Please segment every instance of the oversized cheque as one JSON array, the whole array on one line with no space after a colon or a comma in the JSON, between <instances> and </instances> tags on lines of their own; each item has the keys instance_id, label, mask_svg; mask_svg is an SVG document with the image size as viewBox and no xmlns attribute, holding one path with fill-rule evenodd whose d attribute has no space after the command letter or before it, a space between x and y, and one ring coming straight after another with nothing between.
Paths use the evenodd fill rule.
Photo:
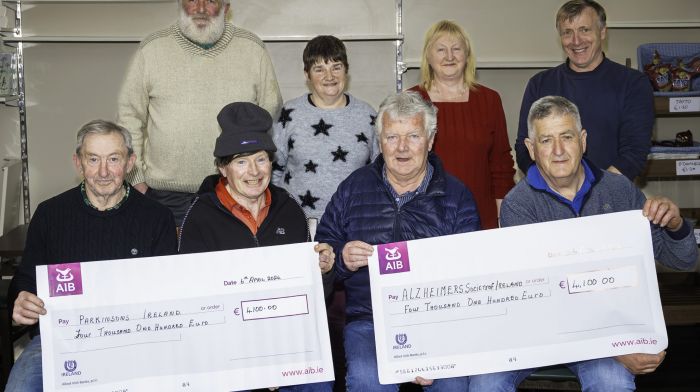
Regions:
<instances>
[{"instance_id":1,"label":"oversized cheque","mask_svg":"<svg viewBox=\"0 0 700 392\"><path fill-rule=\"evenodd\" d=\"M45 300L47 315L41 318L41 329L44 391L82 390L99 391L227 391L333 380L333 373L324 300L317 255L311 243L163 257L66 264L36 267L38 295Z\"/></svg>"},{"instance_id":2,"label":"oversized cheque","mask_svg":"<svg viewBox=\"0 0 700 392\"><path fill-rule=\"evenodd\" d=\"M632 353L657 353L667 348L667 338L658 291L649 223L639 210L376 246L369 263L379 378L381 383L394 383L412 380L416 377L442 378L527 368Z\"/></svg>"}]
</instances>

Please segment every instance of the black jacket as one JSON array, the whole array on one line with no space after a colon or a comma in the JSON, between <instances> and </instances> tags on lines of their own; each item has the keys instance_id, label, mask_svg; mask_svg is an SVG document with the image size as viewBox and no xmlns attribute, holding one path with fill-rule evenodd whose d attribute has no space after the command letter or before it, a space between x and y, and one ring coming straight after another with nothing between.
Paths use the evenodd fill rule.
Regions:
<instances>
[{"instance_id":1,"label":"black jacket","mask_svg":"<svg viewBox=\"0 0 700 392\"><path fill-rule=\"evenodd\" d=\"M205 178L198 192L198 196L193 202L185 216L180 230L179 247L179 253L193 253L239 249L264 246L282 245L309 241L308 227L304 212L295 200L284 190L271 184L269 186L272 197L269 212L255 236L248 227L223 206L216 195L215 188L219 181L220 175L213 175Z\"/></svg>"},{"instance_id":2,"label":"black jacket","mask_svg":"<svg viewBox=\"0 0 700 392\"><path fill-rule=\"evenodd\" d=\"M176 253L176 234L175 223L171 212L164 206L144 196L134 188L129 188L129 196L119 208L105 211L99 211L87 205L79 185L38 205L29 225L22 261L11 283L8 301L11 313L16 298L22 290L37 294L35 266L56 264L169 255ZM33 336L39 332L37 323L29 330Z\"/></svg>"}]
</instances>

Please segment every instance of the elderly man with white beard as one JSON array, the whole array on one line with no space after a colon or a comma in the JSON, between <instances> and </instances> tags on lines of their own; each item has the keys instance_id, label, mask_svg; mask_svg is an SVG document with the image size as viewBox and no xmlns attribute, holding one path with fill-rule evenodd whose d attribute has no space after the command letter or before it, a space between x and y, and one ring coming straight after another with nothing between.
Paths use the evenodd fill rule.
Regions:
<instances>
[{"instance_id":1,"label":"elderly man with white beard","mask_svg":"<svg viewBox=\"0 0 700 392\"><path fill-rule=\"evenodd\" d=\"M145 38L140 45L127 72L119 98L117 122L131 132L137 161L127 179L136 189L170 208L179 226L202 178L213 173L210 157L211 149L220 130L216 121L216 114L228 103L245 101L254 103L268 111L275 119L282 102L273 66L263 43L255 34L226 22L226 15L230 7L230 0L178 0L179 18L176 23Z\"/></svg>"}]
</instances>

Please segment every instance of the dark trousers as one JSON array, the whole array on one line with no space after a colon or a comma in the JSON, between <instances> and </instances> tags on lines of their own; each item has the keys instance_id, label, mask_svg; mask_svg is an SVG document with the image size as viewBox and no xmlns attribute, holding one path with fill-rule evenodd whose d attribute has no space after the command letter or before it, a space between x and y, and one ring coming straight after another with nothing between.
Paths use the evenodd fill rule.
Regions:
<instances>
[{"instance_id":1,"label":"dark trousers","mask_svg":"<svg viewBox=\"0 0 700 392\"><path fill-rule=\"evenodd\" d=\"M159 190L149 187L145 195L149 198L158 202L164 205L170 209L174 216L177 227L180 227L185 216L196 194L192 193L180 192L175 191Z\"/></svg>"}]
</instances>

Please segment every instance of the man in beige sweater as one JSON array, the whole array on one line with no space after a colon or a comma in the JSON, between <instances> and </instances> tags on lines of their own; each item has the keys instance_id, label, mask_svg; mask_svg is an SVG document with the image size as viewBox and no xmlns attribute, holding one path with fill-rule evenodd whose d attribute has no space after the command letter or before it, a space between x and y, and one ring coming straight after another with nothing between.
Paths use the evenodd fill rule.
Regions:
<instances>
[{"instance_id":1,"label":"man in beige sweater","mask_svg":"<svg viewBox=\"0 0 700 392\"><path fill-rule=\"evenodd\" d=\"M170 207L179 225L202 179L216 170L210 155L220 130L215 117L228 102L247 101L264 107L275 119L282 102L273 66L263 43L255 34L227 23L225 18L230 6L230 0L179 0L180 17L176 23L145 38L140 45L127 72L119 98L117 122L131 132L137 163L127 179L138 190Z\"/></svg>"}]
</instances>

